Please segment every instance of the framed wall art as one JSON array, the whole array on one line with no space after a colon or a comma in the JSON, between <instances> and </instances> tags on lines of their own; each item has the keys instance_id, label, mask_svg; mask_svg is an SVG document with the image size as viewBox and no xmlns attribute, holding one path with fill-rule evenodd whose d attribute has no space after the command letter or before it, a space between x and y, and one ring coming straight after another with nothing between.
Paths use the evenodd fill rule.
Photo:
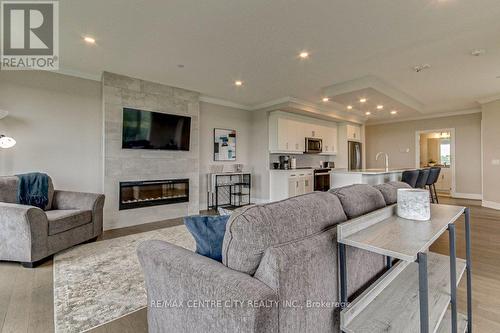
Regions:
<instances>
[{"instance_id":1,"label":"framed wall art","mask_svg":"<svg viewBox=\"0 0 500 333\"><path fill-rule=\"evenodd\" d=\"M214 161L236 161L236 131L231 129L224 129L214 128Z\"/></svg>"}]
</instances>

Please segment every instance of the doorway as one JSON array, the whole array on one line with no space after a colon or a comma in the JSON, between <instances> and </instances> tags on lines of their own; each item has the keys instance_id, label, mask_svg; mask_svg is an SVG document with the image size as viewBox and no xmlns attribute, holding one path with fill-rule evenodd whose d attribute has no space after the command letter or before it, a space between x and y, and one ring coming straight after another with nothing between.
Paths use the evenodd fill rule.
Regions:
<instances>
[{"instance_id":1,"label":"doorway","mask_svg":"<svg viewBox=\"0 0 500 333\"><path fill-rule=\"evenodd\" d=\"M455 129L451 128L446 129L428 130L416 131L416 168L424 168L436 166L441 168L441 172L438 180L436 183L436 190L442 195L452 195L455 191Z\"/></svg>"}]
</instances>

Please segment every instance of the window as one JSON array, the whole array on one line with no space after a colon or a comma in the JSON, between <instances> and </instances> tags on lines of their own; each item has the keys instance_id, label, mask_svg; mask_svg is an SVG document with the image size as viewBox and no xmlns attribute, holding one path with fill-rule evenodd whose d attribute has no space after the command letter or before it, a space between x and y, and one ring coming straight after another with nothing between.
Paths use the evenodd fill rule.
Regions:
<instances>
[{"instance_id":1,"label":"window","mask_svg":"<svg viewBox=\"0 0 500 333\"><path fill-rule=\"evenodd\" d=\"M449 139L441 139L440 148L440 164L446 165L450 165L451 163L451 143Z\"/></svg>"}]
</instances>

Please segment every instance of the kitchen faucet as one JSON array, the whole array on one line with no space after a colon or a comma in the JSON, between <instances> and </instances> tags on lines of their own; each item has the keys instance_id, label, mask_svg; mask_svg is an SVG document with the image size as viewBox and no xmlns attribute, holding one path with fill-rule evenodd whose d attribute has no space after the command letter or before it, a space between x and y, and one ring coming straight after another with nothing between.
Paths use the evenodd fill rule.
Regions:
<instances>
[{"instance_id":1,"label":"kitchen faucet","mask_svg":"<svg viewBox=\"0 0 500 333\"><path fill-rule=\"evenodd\" d=\"M387 153L383 152L378 152L376 156L376 162L379 159L380 155L384 154L385 156L385 171L389 171L389 157Z\"/></svg>"}]
</instances>

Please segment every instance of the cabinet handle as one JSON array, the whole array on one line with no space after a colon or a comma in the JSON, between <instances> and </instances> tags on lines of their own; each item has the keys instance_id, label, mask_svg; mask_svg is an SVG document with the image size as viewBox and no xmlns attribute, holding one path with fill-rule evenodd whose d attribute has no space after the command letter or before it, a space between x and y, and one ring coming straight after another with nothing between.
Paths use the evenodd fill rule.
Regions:
<instances>
[{"instance_id":1,"label":"cabinet handle","mask_svg":"<svg viewBox=\"0 0 500 333\"><path fill-rule=\"evenodd\" d=\"M328 151L328 146L325 146L326 151Z\"/></svg>"},{"instance_id":2,"label":"cabinet handle","mask_svg":"<svg viewBox=\"0 0 500 333\"><path fill-rule=\"evenodd\" d=\"M312 137L315 137L315 131L312 131Z\"/></svg>"},{"instance_id":3,"label":"cabinet handle","mask_svg":"<svg viewBox=\"0 0 500 333\"><path fill-rule=\"evenodd\" d=\"M356 133L353 133L353 137L356 138Z\"/></svg>"},{"instance_id":4,"label":"cabinet handle","mask_svg":"<svg viewBox=\"0 0 500 333\"><path fill-rule=\"evenodd\" d=\"M297 150L299 147L298 146L300 145L296 144L295 146Z\"/></svg>"},{"instance_id":5,"label":"cabinet handle","mask_svg":"<svg viewBox=\"0 0 500 333\"><path fill-rule=\"evenodd\" d=\"M287 150L288 149L288 145L289 146L287 141L286 146Z\"/></svg>"}]
</instances>

